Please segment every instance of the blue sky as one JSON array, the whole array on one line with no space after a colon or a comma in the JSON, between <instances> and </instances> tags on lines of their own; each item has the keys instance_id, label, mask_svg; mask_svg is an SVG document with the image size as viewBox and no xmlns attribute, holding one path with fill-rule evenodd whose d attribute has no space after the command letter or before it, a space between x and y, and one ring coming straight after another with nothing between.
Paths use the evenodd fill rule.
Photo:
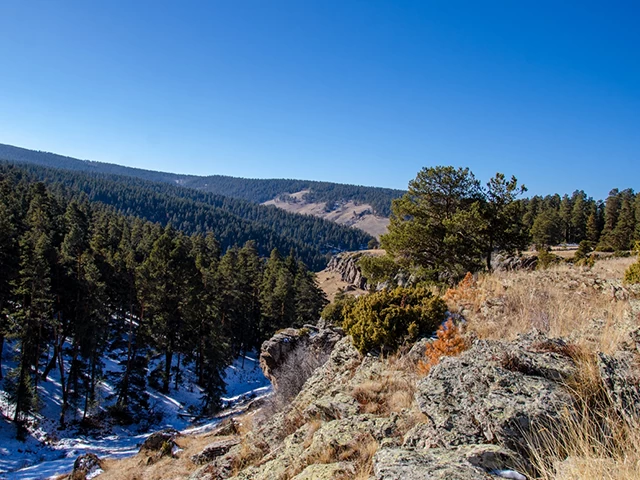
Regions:
<instances>
[{"instance_id":1,"label":"blue sky","mask_svg":"<svg viewBox=\"0 0 640 480\"><path fill-rule=\"evenodd\" d=\"M600 199L613 187L640 189L640 2L497 2L339 0L119 1L40 1L4 0L0 2L0 142L83 158L165 171L267 178L290 177L401 188L424 166L443 164L469 167L484 181L497 171L516 175L534 193L571 192L579 187Z\"/></svg>"}]
</instances>

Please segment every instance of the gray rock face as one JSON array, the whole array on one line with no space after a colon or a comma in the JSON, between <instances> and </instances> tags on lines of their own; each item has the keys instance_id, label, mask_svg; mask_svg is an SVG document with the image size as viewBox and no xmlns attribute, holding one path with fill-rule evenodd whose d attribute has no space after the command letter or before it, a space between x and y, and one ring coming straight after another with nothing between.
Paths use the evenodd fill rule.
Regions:
<instances>
[{"instance_id":1,"label":"gray rock face","mask_svg":"<svg viewBox=\"0 0 640 480\"><path fill-rule=\"evenodd\" d=\"M239 480L270 480L351 478L362 473L357 471L359 455L373 455L373 480L483 480L503 478L525 479L530 438L543 428L549 431L561 424L561 413L574 402L563 383L576 374L571 345L535 332L511 342L474 340L470 349L457 357L446 357L416 384L415 371L397 369L399 363L412 365L424 355L424 341L393 366L390 361L373 356L361 356L354 348L349 337L329 341L333 349L327 361L313 372L297 395L278 412L253 419L260 425L242 443L230 447L226 453L214 445L212 459L189 478L200 480L232 478ZM640 384L633 361L640 344L639 330L633 334L628 349L611 356L600 354L598 361L604 385L621 412L638 411L640 407ZM357 392L373 392L381 379L410 374L414 402L393 410L365 410L367 404ZM266 348L280 356L280 369L286 361L285 347ZM282 331L279 343L296 336ZM306 348L312 348L311 340L295 339ZM251 466L237 472L238 463Z\"/></svg>"},{"instance_id":2,"label":"gray rock face","mask_svg":"<svg viewBox=\"0 0 640 480\"><path fill-rule=\"evenodd\" d=\"M145 440L140 448L140 452L146 451L149 452L155 452L159 451L165 447L165 444L170 443L172 446L175 445L175 439L179 432L174 429L166 429L152 434Z\"/></svg>"},{"instance_id":3,"label":"gray rock face","mask_svg":"<svg viewBox=\"0 0 640 480\"><path fill-rule=\"evenodd\" d=\"M630 419L630 415L640 412L640 380L633 352L618 352L613 356L607 355L603 353L599 353L598 358L598 365L603 382L606 390L617 411L623 418ZM632 336L636 335L635 331Z\"/></svg>"},{"instance_id":4,"label":"gray rock face","mask_svg":"<svg viewBox=\"0 0 640 480\"><path fill-rule=\"evenodd\" d=\"M479 480L496 479L488 472L504 469L504 465L513 464L512 453L498 446L486 444L482 445L467 445L451 449L436 448L428 450L409 450L401 448L380 449L374 457L374 474L376 480Z\"/></svg>"},{"instance_id":5,"label":"gray rock face","mask_svg":"<svg viewBox=\"0 0 640 480\"><path fill-rule=\"evenodd\" d=\"M367 279L362 274L357 262L360 257L351 253L345 253L343 254L339 254L332 257L327 267L328 271L334 271L340 274L342 281L346 282L360 289L366 289L367 283Z\"/></svg>"},{"instance_id":6,"label":"gray rock face","mask_svg":"<svg viewBox=\"0 0 640 480\"><path fill-rule=\"evenodd\" d=\"M530 256L520 256L501 254L496 254L492 261L492 265L495 271L527 270L531 271L536 269L538 261L538 257L534 255Z\"/></svg>"},{"instance_id":7,"label":"gray rock face","mask_svg":"<svg viewBox=\"0 0 640 480\"><path fill-rule=\"evenodd\" d=\"M568 356L548 350L558 349L543 337L531 335L511 344L502 342L476 341L470 350L457 357L448 357L431 370L430 374L418 384L416 397L420 410L431 420L428 424L419 426L405 437L405 446L417 448L450 447L470 444L499 443L518 452L527 450L525 435L536 428L547 427L557 421L557 413L572 402L571 395L557 382L569 376L574 368L573 361Z\"/></svg>"},{"instance_id":8,"label":"gray rock face","mask_svg":"<svg viewBox=\"0 0 640 480\"><path fill-rule=\"evenodd\" d=\"M298 329L288 328L278 333L262 344L260 358L260 365L266 377L272 382L274 389L278 388L278 381L283 373L281 368L295 352L302 359L312 360L311 364L318 365L327 360L335 344L343 335L340 329L331 328L319 329L309 326L308 328Z\"/></svg>"},{"instance_id":9,"label":"gray rock face","mask_svg":"<svg viewBox=\"0 0 640 480\"><path fill-rule=\"evenodd\" d=\"M68 478L70 480L84 480L88 477L93 478L101 469L101 462L97 455L90 453L81 455L75 460L72 472Z\"/></svg>"},{"instance_id":10,"label":"gray rock face","mask_svg":"<svg viewBox=\"0 0 640 480\"><path fill-rule=\"evenodd\" d=\"M192 462L197 465L201 465L208 463L221 456L226 454L233 447L239 444L240 440L237 438L228 439L215 441L206 446L200 453L191 457Z\"/></svg>"}]
</instances>

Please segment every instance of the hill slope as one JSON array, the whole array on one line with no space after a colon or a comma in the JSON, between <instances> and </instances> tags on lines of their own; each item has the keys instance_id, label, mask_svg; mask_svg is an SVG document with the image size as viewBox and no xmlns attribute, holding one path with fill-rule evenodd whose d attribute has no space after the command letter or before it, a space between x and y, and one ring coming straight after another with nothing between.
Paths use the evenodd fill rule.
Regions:
<instances>
[{"instance_id":1,"label":"hill slope","mask_svg":"<svg viewBox=\"0 0 640 480\"><path fill-rule=\"evenodd\" d=\"M260 254L266 257L274 247L284 254L292 250L312 269L320 270L326 265L329 254L338 251L363 249L372 238L362 231L346 227L315 217L292 214L276 208L259 205L249 202L164 183L154 182L120 175L72 171L42 167L37 165L21 164L16 170L45 183L69 198L81 195L92 201L100 202L113 207L122 213L165 225L170 222L175 227L188 233L212 231L224 249L243 244L249 240L255 240Z\"/></svg>"},{"instance_id":2,"label":"hill slope","mask_svg":"<svg viewBox=\"0 0 640 480\"><path fill-rule=\"evenodd\" d=\"M243 199L256 203L262 203L277 199L283 200L289 195L304 191L304 195L298 199L310 204L322 204L322 208L330 212L349 202L369 208L372 214L382 217L389 217L391 200L400 196L405 192L400 190L304 180L280 179L249 179L217 175L209 176L195 176L153 171L105 163L77 159L52 153L31 150L8 145L0 144L0 158L15 162L28 163L69 170L122 175L151 181L169 183L226 196ZM323 217L327 217L321 211L312 214ZM279 208L284 205L275 203Z\"/></svg>"}]
</instances>

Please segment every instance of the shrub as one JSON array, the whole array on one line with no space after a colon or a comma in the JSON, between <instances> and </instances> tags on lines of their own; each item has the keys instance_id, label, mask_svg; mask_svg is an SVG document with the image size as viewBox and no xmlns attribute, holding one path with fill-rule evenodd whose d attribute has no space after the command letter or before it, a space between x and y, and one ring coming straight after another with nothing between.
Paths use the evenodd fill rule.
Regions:
<instances>
[{"instance_id":1,"label":"shrub","mask_svg":"<svg viewBox=\"0 0 640 480\"><path fill-rule=\"evenodd\" d=\"M624 279L624 284L640 284L640 259L638 261L629 266L625 272Z\"/></svg>"},{"instance_id":2,"label":"shrub","mask_svg":"<svg viewBox=\"0 0 640 480\"><path fill-rule=\"evenodd\" d=\"M636 241L633 251L638 254L638 260L634 263L629 266L625 272L624 277L624 284L640 284L640 241Z\"/></svg>"},{"instance_id":3,"label":"shrub","mask_svg":"<svg viewBox=\"0 0 640 480\"><path fill-rule=\"evenodd\" d=\"M321 316L328 325L341 325L346 309L355 302L355 297L346 294L342 291L338 291L333 302L325 306L321 313Z\"/></svg>"},{"instance_id":4,"label":"shrub","mask_svg":"<svg viewBox=\"0 0 640 480\"><path fill-rule=\"evenodd\" d=\"M378 350L385 352L395 351L399 345L408 340L415 341L419 336L428 334L434 331L442 321L447 310L446 303L439 297L422 287L410 288L399 287L392 290L386 290L370 294L359 298L351 308L346 312L343 327L347 333L353 337L354 346L362 353Z\"/></svg>"},{"instance_id":5,"label":"shrub","mask_svg":"<svg viewBox=\"0 0 640 480\"><path fill-rule=\"evenodd\" d=\"M470 271L464 277L456 286L448 289L442 298L451 306L459 306L469 304L474 302L477 295L477 283Z\"/></svg>"},{"instance_id":6,"label":"shrub","mask_svg":"<svg viewBox=\"0 0 640 480\"><path fill-rule=\"evenodd\" d=\"M562 258L554 254L550 253L550 250L543 249L538 252L538 260L537 269L545 269L562 262Z\"/></svg>"},{"instance_id":7,"label":"shrub","mask_svg":"<svg viewBox=\"0 0 640 480\"><path fill-rule=\"evenodd\" d=\"M431 368L439 363L440 359L444 356L457 356L469 348L468 342L463 337L459 328L453 322L450 317L446 323L440 326L437 331L437 339L426 345L425 352L425 360L419 362L417 367L419 373L424 375L428 374Z\"/></svg>"}]
</instances>

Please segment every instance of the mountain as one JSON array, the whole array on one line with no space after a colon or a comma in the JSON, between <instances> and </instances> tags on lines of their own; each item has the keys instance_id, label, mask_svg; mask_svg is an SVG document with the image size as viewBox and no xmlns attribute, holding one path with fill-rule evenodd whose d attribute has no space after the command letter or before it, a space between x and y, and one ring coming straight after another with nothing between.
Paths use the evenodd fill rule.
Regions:
<instances>
[{"instance_id":1,"label":"mountain","mask_svg":"<svg viewBox=\"0 0 640 480\"><path fill-rule=\"evenodd\" d=\"M22 175L26 175L44 183L54 191L69 199L84 199L113 207L118 212L165 225L170 223L176 228L189 234L196 233L213 232L224 251L235 245L242 245L250 240L254 240L260 254L267 257L274 247L284 254L293 251L312 270L322 270L331 254L339 251L363 249L372 238L365 232L311 216L292 214L276 208L161 182L154 182L126 176L91 172L71 171L28 164L12 167Z\"/></svg>"},{"instance_id":2,"label":"mountain","mask_svg":"<svg viewBox=\"0 0 640 480\"><path fill-rule=\"evenodd\" d=\"M401 196L405 192L401 190L304 180L280 179L251 179L217 175L205 176L183 175L122 166L113 164L77 159L52 153L26 149L8 145L0 144L0 158L14 162L27 163L68 170L96 173L112 174L171 184L257 203L266 203L291 212L309 214L361 229L377 237L386 230L392 200Z\"/></svg>"}]
</instances>

